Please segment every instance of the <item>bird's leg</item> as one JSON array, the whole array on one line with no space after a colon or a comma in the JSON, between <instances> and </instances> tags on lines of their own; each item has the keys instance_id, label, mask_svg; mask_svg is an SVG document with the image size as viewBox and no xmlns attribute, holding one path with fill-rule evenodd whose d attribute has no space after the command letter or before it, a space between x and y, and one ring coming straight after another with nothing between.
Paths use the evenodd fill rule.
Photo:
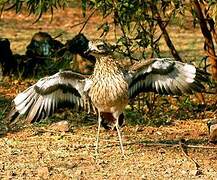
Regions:
<instances>
[{"instance_id":1,"label":"bird's leg","mask_svg":"<svg viewBox=\"0 0 217 180\"><path fill-rule=\"evenodd\" d=\"M98 111L98 128L97 133L96 142L95 153L97 156L98 152L98 148L99 140L100 128L102 119L100 113L100 111Z\"/></svg>"},{"instance_id":2,"label":"bird's leg","mask_svg":"<svg viewBox=\"0 0 217 180\"><path fill-rule=\"evenodd\" d=\"M124 150L122 140L121 133L119 128L118 119L115 126L118 134L120 145L121 151L124 158L125 154L124 156Z\"/></svg>"}]
</instances>

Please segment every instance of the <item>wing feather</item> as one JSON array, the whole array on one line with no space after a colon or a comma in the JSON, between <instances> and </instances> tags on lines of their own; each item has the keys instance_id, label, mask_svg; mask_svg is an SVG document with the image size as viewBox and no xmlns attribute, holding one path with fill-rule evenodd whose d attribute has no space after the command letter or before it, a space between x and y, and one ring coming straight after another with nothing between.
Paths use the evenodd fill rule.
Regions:
<instances>
[{"instance_id":1,"label":"wing feather","mask_svg":"<svg viewBox=\"0 0 217 180\"><path fill-rule=\"evenodd\" d=\"M175 95L180 95L186 93L192 94L194 92L202 92L204 89L202 82L208 82L208 78L209 74L202 71L198 69L194 66L190 64L180 62L167 58L157 58L147 63L141 63L144 65L139 66L139 70L135 72L129 82L129 97L132 98L139 94L141 92L146 92L150 91L155 92L160 94Z\"/></svg>"},{"instance_id":2,"label":"wing feather","mask_svg":"<svg viewBox=\"0 0 217 180\"><path fill-rule=\"evenodd\" d=\"M17 121L21 115L25 117L25 121L30 123L32 122L39 121L49 116L54 113L57 108L62 105L71 104L77 108L84 106L83 98L84 94L84 88L87 76L77 73L70 71L63 71L55 74L51 76L40 79L37 83L31 86L24 91L17 95L13 101L14 108L11 111L8 116L8 120L12 123Z\"/></svg>"}]
</instances>

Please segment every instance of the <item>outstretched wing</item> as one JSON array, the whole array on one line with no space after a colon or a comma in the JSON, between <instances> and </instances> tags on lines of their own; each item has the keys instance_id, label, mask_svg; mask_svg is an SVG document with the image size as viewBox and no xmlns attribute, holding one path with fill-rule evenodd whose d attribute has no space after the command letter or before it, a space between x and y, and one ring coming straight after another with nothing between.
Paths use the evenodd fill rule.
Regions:
<instances>
[{"instance_id":1,"label":"outstretched wing","mask_svg":"<svg viewBox=\"0 0 217 180\"><path fill-rule=\"evenodd\" d=\"M8 119L11 123L19 119L20 115L25 115L25 121L30 123L33 122L38 121L47 117L54 113L55 110L62 105L71 105L77 107L81 107L85 108L87 104L84 100L86 96L84 93L84 89L87 78L84 75L70 71L63 71L55 74L51 76L40 79L38 82L16 96L12 103L13 103L13 107L11 111L8 116Z\"/></svg>"},{"instance_id":2,"label":"outstretched wing","mask_svg":"<svg viewBox=\"0 0 217 180\"><path fill-rule=\"evenodd\" d=\"M184 93L192 94L194 92L201 92L205 89L201 82L208 82L208 74L198 69L194 66L190 64L184 63L168 58L157 58L144 62L137 66L137 71L132 76L129 83L129 97L132 98L139 94L141 92L147 92L152 91L160 94L173 95L180 95Z\"/></svg>"}]
</instances>

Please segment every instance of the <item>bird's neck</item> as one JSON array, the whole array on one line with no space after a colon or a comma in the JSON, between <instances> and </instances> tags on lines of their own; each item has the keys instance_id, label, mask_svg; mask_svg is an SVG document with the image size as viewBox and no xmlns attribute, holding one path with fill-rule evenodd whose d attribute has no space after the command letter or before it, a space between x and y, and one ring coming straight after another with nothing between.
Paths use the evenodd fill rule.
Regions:
<instances>
[{"instance_id":1,"label":"bird's neck","mask_svg":"<svg viewBox=\"0 0 217 180\"><path fill-rule=\"evenodd\" d=\"M114 60L112 56L103 56L99 58L97 58L97 59L94 70L94 74L95 76L98 75L102 75L106 76L107 74L111 75L112 74L120 73L120 70L117 63Z\"/></svg>"}]
</instances>

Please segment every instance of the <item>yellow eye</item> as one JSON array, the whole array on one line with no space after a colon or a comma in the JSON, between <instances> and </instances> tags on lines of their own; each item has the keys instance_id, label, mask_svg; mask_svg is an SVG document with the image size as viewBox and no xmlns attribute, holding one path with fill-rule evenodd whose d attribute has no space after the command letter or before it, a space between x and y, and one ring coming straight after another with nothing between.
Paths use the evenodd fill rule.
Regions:
<instances>
[{"instance_id":1,"label":"yellow eye","mask_svg":"<svg viewBox=\"0 0 217 180\"><path fill-rule=\"evenodd\" d=\"M104 50L105 48L106 47L102 44L98 45L97 44L97 48L100 50Z\"/></svg>"}]
</instances>

